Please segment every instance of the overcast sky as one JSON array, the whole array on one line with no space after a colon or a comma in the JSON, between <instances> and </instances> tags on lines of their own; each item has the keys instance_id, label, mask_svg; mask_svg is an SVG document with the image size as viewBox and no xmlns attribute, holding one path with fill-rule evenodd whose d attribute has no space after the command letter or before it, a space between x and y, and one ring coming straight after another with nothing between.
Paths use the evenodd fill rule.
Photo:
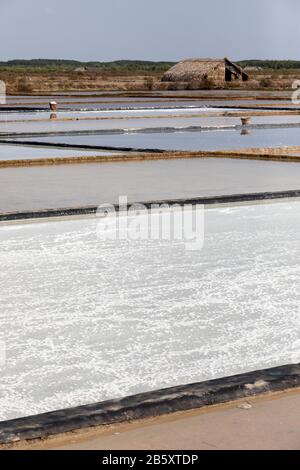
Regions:
<instances>
[{"instance_id":1,"label":"overcast sky","mask_svg":"<svg viewBox=\"0 0 300 470\"><path fill-rule=\"evenodd\" d=\"M220 57L228 56L233 59L254 58L300 59L300 0L295 0L0 0L0 61L18 58L57 58L104 61L122 59L176 60L187 57Z\"/></svg>"}]
</instances>

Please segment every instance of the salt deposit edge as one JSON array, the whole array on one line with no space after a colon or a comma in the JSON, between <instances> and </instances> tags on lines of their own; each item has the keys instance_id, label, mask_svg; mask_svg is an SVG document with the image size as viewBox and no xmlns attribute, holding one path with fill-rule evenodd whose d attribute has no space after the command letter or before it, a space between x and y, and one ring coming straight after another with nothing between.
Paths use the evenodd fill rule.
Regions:
<instances>
[{"instance_id":1,"label":"salt deposit edge","mask_svg":"<svg viewBox=\"0 0 300 470\"><path fill-rule=\"evenodd\" d=\"M20 441L38 439L72 431L102 425L107 425L168 414L180 411L185 411L228 402L238 399L259 395L268 392L276 392L300 387L300 364L295 364L237 375L220 379L174 387L140 394L123 398L51 412L33 416L6 421L0 423L0 444L9 444Z\"/></svg>"}]
</instances>

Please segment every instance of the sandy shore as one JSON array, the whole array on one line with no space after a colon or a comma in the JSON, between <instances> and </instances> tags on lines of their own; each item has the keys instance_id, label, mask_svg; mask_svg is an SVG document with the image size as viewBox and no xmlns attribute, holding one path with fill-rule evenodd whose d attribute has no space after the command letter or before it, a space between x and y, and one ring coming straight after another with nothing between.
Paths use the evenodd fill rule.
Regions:
<instances>
[{"instance_id":1,"label":"sandy shore","mask_svg":"<svg viewBox=\"0 0 300 470\"><path fill-rule=\"evenodd\" d=\"M265 395L258 397L236 401L225 405L209 407L188 412L177 413L167 416L112 426L104 426L62 435L38 442L16 445L15 449L34 449L44 450L48 449L71 450L126 450L139 449L143 450L156 449L173 449L221 450L226 449L242 450L253 449L262 450L266 449L293 450L300 450L300 389L291 391Z\"/></svg>"}]
</instances>

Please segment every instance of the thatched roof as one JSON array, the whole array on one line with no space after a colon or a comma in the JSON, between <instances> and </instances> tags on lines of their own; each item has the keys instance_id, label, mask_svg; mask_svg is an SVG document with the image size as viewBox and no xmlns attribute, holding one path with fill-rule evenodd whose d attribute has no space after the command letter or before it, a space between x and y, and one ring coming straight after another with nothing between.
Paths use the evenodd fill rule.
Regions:
<instances>
[{"instance_id":1,"label":"thatched roof","mask_svg":"<svg viewBox=\"0 0 300 470\"><path fill-rule=\"evenodd\" d=\"M225 71L227 71L233 76L247 81L248 77L239 66L233 63L228 59L213 59L209 58L205 59L199 58L194 59L187 59L183 60L174 66L165 73L162 78L162 81L181 82L188 82L200 80L204 78L210 78L219 81L225 81Z\"/></svg>"},{"instance_id":2,"label":"thatched roof","mask_svg":"<svg viewBox=\"0 0 300 470\"><path fill-rule=\"evenodd\" d=\"M225 74L225 68L224 59L215 60L213 59L185 59L180 62L167 71L163 76L162 81L180 81L185 82L202 79L205 75L210 76L216 73L223 69Z\"/></svg>"}]
</instances>

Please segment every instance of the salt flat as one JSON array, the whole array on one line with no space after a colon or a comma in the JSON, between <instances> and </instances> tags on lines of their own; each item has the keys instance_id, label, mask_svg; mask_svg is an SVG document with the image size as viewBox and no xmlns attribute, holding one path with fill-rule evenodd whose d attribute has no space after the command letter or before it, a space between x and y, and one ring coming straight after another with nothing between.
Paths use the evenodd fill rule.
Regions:
<instances>
[{"instance_id":1,"label":"salt flat","mask_svg":"<svg viewBox=\"0 0 300 470\"><path fill-rule=\"evenodd\" d=\"M300 202L291 201L278 203L246 205L205 210L205 243L202 251L186 251L184 243L177 241L100 241L97 237L97 219L91 218L0 226L1 343L3 352L6 345L6 362L2 354L0 392L0 419L4 420L175 385L199 381L300 361L300 296L299 292L300 270L299 266Z\"/></svg>"}]
</instances>

